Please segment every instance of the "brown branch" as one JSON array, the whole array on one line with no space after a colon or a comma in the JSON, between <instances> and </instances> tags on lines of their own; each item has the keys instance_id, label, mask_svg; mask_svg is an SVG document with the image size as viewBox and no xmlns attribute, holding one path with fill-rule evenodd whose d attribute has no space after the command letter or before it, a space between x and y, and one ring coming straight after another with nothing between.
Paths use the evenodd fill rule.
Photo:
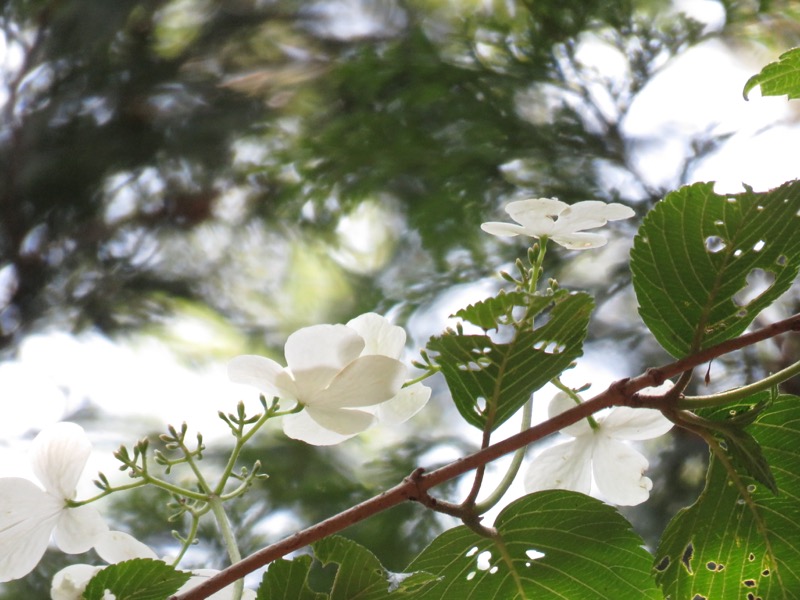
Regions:
<instances>
[{"instance_id":1,"label":"brown branch","mask_svg":"<svg viewBox=\"0 0 800 600\"><path fill-rule=\"evenodd\" d=\"M399 484L380 494L256 552L227 568L191 590L172 597L171 600L202 600L251 572L271 562L405 501L416 501L431 509L453 514L451 508L456 506L436 500L427 493L429 489L466 473L560 430L604 408L615 406L627 406L661 408L658 404L663 398L654 397L651 401L636 394L647 387L657 386L670 379L718 357L790 331L800 331L800 314L756 331L705 349L690 356L658 368L652 368L637 377L624 379L614 382L605 390L591 399L548 420L438 469L427 473L420 467Z\"/></svg>"}]
</instances>

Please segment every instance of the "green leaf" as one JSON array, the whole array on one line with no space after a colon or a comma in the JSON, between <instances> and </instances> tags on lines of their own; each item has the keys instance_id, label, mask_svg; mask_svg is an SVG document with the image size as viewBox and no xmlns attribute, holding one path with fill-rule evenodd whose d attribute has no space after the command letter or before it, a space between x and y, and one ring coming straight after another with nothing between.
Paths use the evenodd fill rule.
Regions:
<instances>
[{"instance_id":1,"label":"green leaf","mask_svg":"<svg viewBox=\"0 0 800 600\"><path fill-rule=\"evenodd\" d=\"M177 570L163 561L150 559L134 559L114 564L104 568L95 575L86 587L83 597L86 600L103 600L106 590L110 591L117 600L163 600L176 592L191 577L190 573Z\"/></svg>"},{"instance_id":2,"label":"green leaf","mask_svg":"<svg viewBox=\"0 0 800 600\"><path fill-rule=\"evenodd\" d=\"M776 599L796 598L800 585L800 489L800 475L796 466L800 463L800 397L781 395L757 419L748 430L762 448L766 461L771 465L779 491L777 496L747 476L740 477L748 498L743 497L738 486L732 484L723 465L717 459L712 459L704 492L693 506L679 512L666 529L656 555L657 578L665 594L676 600L699 598L751 598Z\"/></svg>"},{"instance_id":3,"label":"green leaf","mask_svg":"<svg viewBox=\"0 0 800 600\"><path fill-rule=\"evenodd\" d=\"M526 298L530 296L523 292L506 292L502 290L495 296L478 302L456 312L453 316L458 317L485 330L498 328L498 320L508 316L515 306L524 306Z\"/></svg>"},{"instance_id":4,"label":"green leaf","mask_svg":"<svg viewBox=\"0 0 800 600\"><path fill-rule=\"evenodd\" d=\"M789 99L800 98L800 48L794 48L780 55L779 60L766 65L759 73L751 77L746 83L743 90L743 96L747 101L749 92L756 86L761 86L761 96L777 96L786 94Z\"/></svg>"},{"instance_id":5,"label":"green leaf","mask_svg":"<svg viewBox=\"0 0 800 600\"><path fill-rule=\"evenodd\" d=\"M481 536L464 526L449 530L435 539L409 566L409 570L421 570L436 576L435 580L422 588L412 597L426 600L477 599L516 600L581 599L662 598L651 576L652 557L642 546L642 539L632 531L629 523L613 508L597 500L575 492L552 490L526 496L513 502L500 513L495 524L502 544Z\"/></svg>"},{"instance_id":6,"label":"green leaf","mask_svg":"<svg viewBox=\"0 0 800 600\"><path fill-rule=\"evenodd\" d=\"M544 310L548 305L553 304L546 321L534 329L528 328L517 331L508 343L497 342L485 335L467 335L449 330L442 335L431 339L427 348L437 353L436 362L440 365L457 408L467 422L483 430L488 422L493 430L510 417L529 399L530 395L566 369L570 363L582 354L582 342L586 335L593 302L590 295L559 290L551 297L532 297L531 316Z\"/></svg>"},{"instance_id":7,"label":"green leaf","mask_svg":"<svg viewBox=\"0 0 800 600\"><path fill-rule=\"evenodd\" d=\"M257 600L325 600L329 597L325 594L313 591L308 584L308 577L313 557L307 555L303 555L291 560L279 559L271 563L268 569L264 574L257 593Z\"/></svg>"},{"instance_id":8,"label":"green leaf","mask_svg":"<svg viewBox=\"0 0 800 600\"><path fill-rule=\"evenodd\" d=\"M334 562L339 565L330 595L330 600L381 600L390 595L394 598L406 598L409 592L430 581L432 577L425 572L395 574L386 570L372 552L357 543L340 536L330 536L313 544L315 555L324 566Z\"/></svg>"},{"instance_id":9,"label":"green leaf","mask_svg":"<svg viewBox=\"0 0 800 600\"><path fill-rule=\"evenodd\" d=\"M713 183L697 183L668 194L645 218L634 241L631 257L631 269L641 317L661 345L677 358L740 335L757 315L790 287L800 268L800 182L794 181L766 193L755 193L750 190L740 194L718 195L713 192ZM761 292L761 284L769 286Z\"/></svg>"},{"instance_id":10,"label":"green leaf","mask_svg":"<svg viewBox=\"0 0 800 600\"><path fill-rule=\"evenodd\" d=\"M743 406L741 410L728 406L721 410L712 411L723 416L721 420L708 421L711 429L736 469L742 471L767 487L774 494L778 493L777 484L769 464L764 456L760 446L753 436L743 429L753 423L756 419L771 403L772 399L769 390L754 395L749 399L749 403Z\"/></svg>"}]
</instances>

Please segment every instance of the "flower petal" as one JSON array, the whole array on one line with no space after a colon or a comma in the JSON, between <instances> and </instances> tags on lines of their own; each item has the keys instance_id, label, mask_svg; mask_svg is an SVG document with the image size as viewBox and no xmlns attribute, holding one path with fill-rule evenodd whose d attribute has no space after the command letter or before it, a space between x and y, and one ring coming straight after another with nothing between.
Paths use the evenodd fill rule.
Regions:
<instances>
[{"instance_id":1,"label":"flower petal","mask_svg":"<svg viewBox=\"0 0 800 600\"><path fill-rule=\"evenodd\" d=\"M378 355L370 355L361 357L350 363L335 376L328 387L305 401L306 406L334 408L373 406L393 398L400 390L405 378L407 370L403 363L389 357Z\"/></svg>"},{"instance_id":2,"label":"flower petal","mask_svg":"<svg viewBox=\"0 0 800 600\"><path fill-rule=\"evenodd\" d=\"M372 414L357 410L331 409L321 409L309 411L307 409L302 412L284 417L283 428L286 436L314 445L331 445L340 443L364 431L373 425L376 419Z\"/></svg>"},{"instance_id":3,"label":"flower petal","mask_svg":"<svg viewBox=\"0 0 800 600\"><path fill-rule=\"evenodd\" d=\"M64 507L64 501L45 492L29 480L18 478L2 478L0 482L0 583L23 577L35 568L46 550L53 530Z\"/></svg>"},{"instance_id":4,"label":"flower petal","mask_svg":"<svg viewBox=\"0 0 800 600\"><path fill-rule=\"evenodd\" d=\"M579 232L575 233L559 233L552 236L553 241L568 249L575 250L585 250L604 246L607 242L607 238L600 234L592 233Z\"/></svg>"},{"instance_id":5,"label":"flower petal","mask_svg":"<svg viewBox=\"0 0 800 600\"><path fill-rule=\"evenodd\" d=\"M635 216L635 212L627 206L617 203L609 204L599 201L582 201L574 204L560 215L557 224L560 230L571 232L576 232L606 225L608 221L625 219Z\"/></svg>"},{"instance_id":6,"label":"flower petal","mask_svg":"<svg viewBox=\"0 0 800 600\"><path fill-rule=\"evenodd\" d=\"M585 201L576 203L561 213L558 220L557 225L558 232L572 233L588 229L596 228L606 225L608 220L605 215L607 204L599 201Z\"/></svg>"},{"instance_id":7,"label":"flower petal","mask_svg":"<svg viewBox=\"0 0 800 600\"><path fill-rule=\"evenodd\" d=\"M572 408L578 406L573 399L565 393L559 392L553 396L548 407L548 415L551 419ZM586 418L581 420L562 429L561 433L574 437L592 435L593 431Z\"/></svg>"},{"instance_id":8,"label":"flower petal","mask_svg":"<svg viewBox=\"0 0 800 600\"><path fill-rule=\"evenodd\" d=\"M323 428L338 434L346 436L351 436L363 432L374 424L377 419L372 413L355 409L323 408L307 408L306 411L309 417Z\"/></svg>"},{"instance_id":9,"label":"flower petal","mask_svg":"<svg viewBox=\"0 0 800 600\"><path fill-rule=\"evenodd\" d=\"M569 208L567 204L554 199L542 198L512 202L507 205L506 210L513 219L523 226L527 233L535 237L550 236L556 231L557 222L555 218Z\"/></svg>"},{"instance_id":10,"label":"flower petal","mask_svg":"<svg viewBox=\"0 0 800 600\"><path fill-rule=\"evenodd\" d=\"M317 393L328 386L336 375L348 364L359 356L366 344L358 333L344 325L317 325L300 329L289 336L285 348L286 359L297 390L297 400L304 403L310 402Z\"/></svg>"},{"instance_id":11,"label":"flower petal","mask_svg":"<svg viewBox=\"0 0 800 600\"><path fill-rule=\"evenodd\" d=\"M58 547L64 552L70 554L80 553L90 550L99 540L101 535L108 531L108 526L94 506L85 505L63 510L55 528L55 540Z\"/></svg>"},{"instance_id":12,"label":"flower petal","mask_svg":"<svg viewBox=\"0 0 800 600\"><path fill-rule=\"evenodd\" d=\"M529 493L548 489L564 489L589 494L591 487L591 464L593 440L591 436L583 436L570 441L554 446L543 451L530 463L524 479L525 488Z\"/></svg>"},{"instance_id":13,"label":"flower petal","mask_svg":"<svg viewBox=\"0 0 800 600\"><path fill-rule=\"evenodd\" d=\"M511 237L519 235L534 235L528 232L528 230L520 225L502 222L486 222L481 225L482 230L493 235L504 237Z\"/></svg>"},{"instance_id":14,"label":"flower petal","mask_svg":"<svg viewBox=\"0 0 800 600\"><path fill-rule=\"evenodd\" d=\"M349 321L346 326L357 332L364 340L366 345L361 353L362 356L375 354L397 359L401 357L406 341L406 332L400 327L392 325L386 318L375 313L365 313Z\"/></svg>"},{"instance_id":15,"label":"flower petal","mask_svg":"<svg viewBox=\"0 0 800 600\"><path fill-rule=\"evenodd\" d=\"M72 499L76 491L76 487L92 449L92 445L81 426L70 422L60 422L47 427L40 432L33 441L31 449L31 461L33 470L36 476L42 483L46 491L64 499Z\"/></svg>"},{"instance_id":16,"label":"flower petal","mask_svg":"<svg viewBox=\"0 0 800 600\"><path fill-rule=\"evenodd\" d=\"M639 504L647 500L649 496L649 491L652 487L652 481L642 475L649 465L645 457L629 445L609 437L600 435L595 445L593 460L593 474L598 489L608 502L619 505L631 506Z\"/></svg>"},{"instance_id":17,"label":"flower petal","mask_svg":"<svg viewBox=\"0 0 800 600\"><path fill-rule=\"evenodd\" d=\"M99 540L95 543L94 548L97 553L102 559L110 564L114 564L128 560L139 558L148 558L156 560L160 557L149 547L132 536L124 532L118 531L107 531L99 536Z\"/></svg>"},{"instance_id":18,"label":"flower petal","mask_svg":"<svg viewBox=\"0 0 800 600\"><path fill-rule=\"evenodd\" d=\"M404 422L412 417L423 408L428 401L431 395L431 388L420 383L416 383L411 386L401 389L395 397L383 403L377 405L375 414L380 422L390 424L399 424Z\"/></svg>"},{"instance_id":19,"label":"flower petal","mask_svg":"<svg viewBox=\"0 0 800 600\"><path fill-rule=\"evenodd\" d=\"M603 421L602 427L605 434L616 439L627 440L644 440L659 437L672 429L673 425L660 411L653 409L622 407L616 407Z\"/></svg>"},{"instance_id":20,"label":"flower petal","mask_svg":"<svg viewBox=\"0 0 800 600\"><path fill-rule=\"evenodd\" d=\"M301 371L322 369L333 370L331 377L342 368L360 355L365 345L364 341L358 333L344 325L339 324L335 325L322 324L299 329L288 337L285 346L285 354L288 367L296 378Z\"/></svg>"},{"instance_id":21,"label":"flower petal","mask_svg":"<svg viewBox=\"0 0 800 600\"><path fill-rule=\"evenodd\" d=\"M604 210L604 216L609 221L613 221L622 220L634 217L636 214L634 210L624 204L618 203L608 203Z\"/></svg>"},{"instance_id":22,"label":"flower petal","mask_svg":"<svg viewBox=\"0 0 800 600\"><path fill-rule=\"evenodd\" d=\"M228 364L228 376L231 381L252 386L259 390L269 399L276 397L292 400L296 400L296 391L293 384L287 386L287 380L280 376L286 372L279 364L272 360L264 357L253 355L243 355L233 358Z\"/></svg>"},{"instance_id":23,"label":"flower petal","mask_svg":"<svg viewBox=\"0 0 800 600\"><path fill-rule=\"evenodd\" d=\"M565 210L569 208L568 204L554 198L532 198L523 200L509 202L505 208L506 212L517 222L522 223L526 220L538 220L548 218L551 222Z\"/></svg>"},{"instance_id":24,"label":"flower petal","mask_svg":"<svg viewBox=\"0 0 800 600\"><path fill-rule=\"evenodd\" d=\"M85 589L89 582L103 567L84 564L74 564L64 568L57 572L53 578L51 586L51 600L82 600Z\"/></svg>"}]
</instances>

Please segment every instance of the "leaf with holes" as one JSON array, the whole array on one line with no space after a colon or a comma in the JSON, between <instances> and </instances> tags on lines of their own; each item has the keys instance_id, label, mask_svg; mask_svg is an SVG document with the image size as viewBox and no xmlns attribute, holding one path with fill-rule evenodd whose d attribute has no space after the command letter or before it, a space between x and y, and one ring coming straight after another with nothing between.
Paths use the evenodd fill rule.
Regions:
<instances>
[{"instance_id":1,"label":"leaf with holes","mask_svg":"<svg viewBox=\"0 0 800 600\"><path fill-rule=\"evenodd\" d=\"M180 571L160 560L146 559L135 559L113 564L104 568L95 575L87 586L82 597L87 600L102 600L108 597L106 592L110 591L117 600L163 600L176 592L191 577L190 573Z\"/></svg>"},{"instance_id":2,"label":"leaf with holes","mask_svg":"<svg viewBox=\"0 0 800 600\"><path fill-rule=\"evenodd\" d=\"M796 466L800 463L800 397L781 395L747 429L761 447L766 461L771 465L779 492L776 497L767 487L744 475L739 476L740 485L732 485L720 460L712 459L704 492L693 506L683 510L670 522L661 540L656 556L657 579L665 594L677 600L696 598L796 598L800 585L800 488L800 475Z\"/></svg>"},{"instance_id":3,"label":"leaf with holes","mask_svg":"<svg viewBox=\"0 0 800 600\"><path fill-rule=\"evenodd\" d=\"M486 335L467 335L449 330L442 335L431 339L427 347L438 355L435 361L440 365L457 408L467 422L481 429L488 424L492 430L509 418L529 399L530 395L566 369L570 363L582 354L582 344L586 334L593 303L590 295L559 290L551 297L536 297L538 311L552 304L546 322L543 316L537 328L525 327L516 331L506 344L495 341Z\"/></svg>"},{"instance_id":4,"label":"leaf with holes","mask_svg":"<svg viewBox=\"0 0 800 600\"><path fill-rule=\"evenodd\" d=\"M535 298L524 292L517 291L513 292L506 292L501 290L496 296L477 302L457 311L453 316L458 317L485 330L496 329L500 320L508 317L516 306L524 306L528 298Z\"/></svg>"},{"instance_id":5,"label":"leaf with holes","mask_svg":"<svg viewBox=\"0 0 800 600\"><path fill-rule=\"evenodd\" d=\"M767 193L756 193L750 190L740 194L720 195L713 193L713 183L697 183L668 194L645 218L634 241L631 257L631 269L641 317L661 345L675 357L680 357L740 335L757 315L790 287L800 267L800 183L795 180Z\"/></svg>"},{"instance_id":6,"label":"leaf with holes","mask_svg":"<svg viewBox=\"0 0 800 600\"><path fill-rule=\"evenodd\" d=\"M428 600L446 600L463 598L508 600L527 599L545 600L554 599L663 599L650 573L652 557L642 546L644 541L632 531L629 523L612 507L590 497L571 491L551 490L529 495L514 501L501 512L495 523L501 542L480 536L464 526L449 530L438 537L409 565L408 570L421 570L437 577L411 597Z\"/></svg>"},{"instance_id":7,"label":"leaf with holes","mask_svg":"<svg viewBox=\"0 0 800 600\"><path fill-rule=\"evenodd\" d=\"M800 98L800 48L794 48L780 55L779 60L767 65L757 74L751 77L746 83L743 90L743 95L746 101L749 93L755 86L760 86L762 96L774 96L787 95L789 99Z\"/></svg>"}]
</instances>

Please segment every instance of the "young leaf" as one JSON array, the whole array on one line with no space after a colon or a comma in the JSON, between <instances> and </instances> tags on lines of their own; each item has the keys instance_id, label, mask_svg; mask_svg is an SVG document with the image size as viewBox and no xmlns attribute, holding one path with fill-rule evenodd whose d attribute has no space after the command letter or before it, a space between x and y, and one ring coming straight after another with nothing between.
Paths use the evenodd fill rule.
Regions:
<instances>
[{"instance_id":1,"label":"young leaf","mask_svg":"<svg viewBox=\"0 0 800 600\"><path fill-rule=\"evenodd\" d=\"M800 98L800 48L794 48L780 55L779 60L766 65L759 73L751 77L746 83L743 90L744 99L748 101L748 94L755 86L760 86L762 96L777 96L785 94L791 99Z\"/></svg>"},{"instance_id":2,"label":"young leaf","mask_svg":"<svg viewBox=\"0 0 800 600\"><path fill-rule=\"evenodd\" d=\"M308 584L308 576L312 561L311 556L303 555L291 560L279 559L271 563L267 571L263 576L257 594L257 600L327 600L328 596L326 594L313 591Z\"/></svg>"},{"instance_id":3,"label":"young leaf","mask_svg":"<svg viewBox=\"0 0 800 600\"><path fill-rule=\"evenodd\" d=\"M676 358L740 335L757 315L789 288L800 268L800 181L793 181L766 193L756 193L750 190L740 194L718 195L713 192L713 183L697 183L668 194L645 218L634 241L631 257L631 269L641 317L661 345Z\"/></svg>"},{"instance_id":4,"label":"young leaf","mask_svg":"<svg viewBox=\"0 0 800 600\"><path fill-rule=\"evenodd\" d=\"M552 490L529 495L517 500L504 509L495 523L501 543L480 536L464 526L449 530L435 539L407 568L412 571L423 570L436 577L411 597L427 600L445 600L465 598L514 600L531 599L541 600L573 598L612 599L629 598L662 600L651 574L652 556L642 547L643 541L631 529L629 523L612 507L592 498L575 492Z\"/></svg>"},{"instance_id":5,"label":"young leaf","mask_svg":"<svg viewBox=\"0 0 800 600\"><path fill-rule=\"evenodd\" d=\"M583 293L571 293L561 289L552 297L537 297L532 299L544 308L551 303L555 303L546 322L534 329L529 328L518 330L508 343L495 342L487 335L464 335L451 331L432 339L427 347L438 354L436 361L440 364L457 408L467 422L483 430L488 421L493 429L509 418L529 399L530 395L558 375L582 354L582 342L585 337L593 304L591 297Z\"/></svg>"},{"instance_id":6,"label":"young leaf","mask_svg":"<svg viewBox=\"0 0 800 600\"><path fill-rule=\"evenodd\" d=\"M133 559L108 566L97 573L88 584L82 597L86 600L104 600L106 590L110 591L117 600L163 600L176 592L191 577L190 573L177 570L163 561L150 559Z\"/></svg>"},{"instance_id":7,"label":"young leaf","mask_svg":"<svg viewBox=\"0 0 800 600\"><path fill-rule=\"evenodd\" d=\"M528 294L521 292L506 292L502 289L496 296L477 302L457 311L453 316L458 317L481 328L486 331L497 328L499 319L510 314L514 307L523 305Z\"/></svg>"},{"instance_id":8,"label":"young leaf","mask_svg":"<svg viewBox=\"0 0 800 600\"><path fill-rule=\"evenodd\" d=\"M655 562L658 580L665 594L675 598L794 598L800 588L800 513L800 475L796 469L800 458L800 397L782 395L749 426L749 431L761 447L765 458L772 468L779 492L776 496L766 487L745 476L740 477L747 490L747 498L742 497L739 487L730 483L727 472L718 460L712 459L704 492L693 506L683 510L670 522L660 542Z\"/></svg>"}]
</instances>

